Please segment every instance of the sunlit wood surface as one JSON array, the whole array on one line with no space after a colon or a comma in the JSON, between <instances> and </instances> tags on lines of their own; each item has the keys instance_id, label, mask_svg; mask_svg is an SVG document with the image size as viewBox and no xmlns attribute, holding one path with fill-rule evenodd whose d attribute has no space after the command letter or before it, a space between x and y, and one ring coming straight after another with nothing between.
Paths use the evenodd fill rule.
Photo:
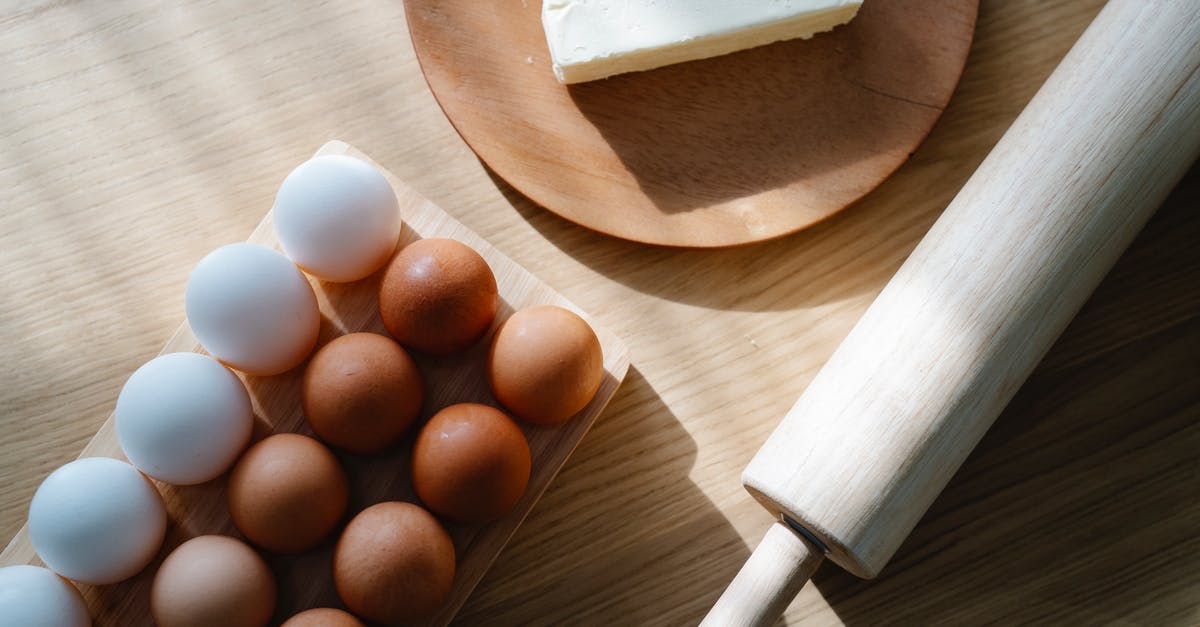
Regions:
<instances>
[{"instance_id":1,"label":"sunlit wood surface","mask_svg":"<svg viewBox=\"0 0 1200 627\"><path fill-rule=\"evenodd\" d=\"M897 174L858 205L809 231L747 248L695 251L647 247L598 235L538 209L488 173L448 124L426 87L408 41L401 2L118 2L13 2L0 9L0 391L0 532L7 538L22 525L29 499L43 475L76 456L109 413L125 377L160 349L183 317L183 285L190 268L213 247L245 239L267 210L283 176L324 142L337 137L357 146L624 338L634 354L625 384L458 616L462 624L688 624L700 619L768 527L769 517L740 487L739 472L873 298L1097 11L1100 0L995 0L982 2L975 44L958 92L930 137ZM1200 172L1195 168L1130 249L878 580L864 583L826 564L790 608L787 624L1182 624L1200 623L1200 249Z\"/></svg>"}]
</instances>

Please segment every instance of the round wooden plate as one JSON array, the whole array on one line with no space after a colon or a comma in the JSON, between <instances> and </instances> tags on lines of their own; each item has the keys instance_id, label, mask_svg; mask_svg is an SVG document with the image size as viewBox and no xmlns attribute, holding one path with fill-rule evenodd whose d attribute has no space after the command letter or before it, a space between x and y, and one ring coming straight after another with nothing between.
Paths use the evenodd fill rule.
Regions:
<instances>
[{"instance_id":1,"label":"round wooden plate","mask_svg":"<svg viewBox=\"0 0 1200 627\"><path fill-rule=\"evenodd\" d=\"M437 100L462 137L492 170L534 201L565 218L598 231L639 242L694 247L715 247L755 242L793 232L832 215L872 190L904 162L930 130L947 104L961 74L973 35L979 0L867 0L853 22L808 40L782 42L729 55L566 87L555 82L536 0L405 0L408 24L422 70Z\"/></svg>"}]
</instances>

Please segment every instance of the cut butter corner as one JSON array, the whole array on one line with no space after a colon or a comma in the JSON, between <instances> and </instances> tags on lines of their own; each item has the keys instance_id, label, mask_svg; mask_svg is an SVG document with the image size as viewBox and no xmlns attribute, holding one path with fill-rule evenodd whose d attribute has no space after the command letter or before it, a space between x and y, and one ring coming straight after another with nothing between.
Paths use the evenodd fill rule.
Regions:
<instances>
[{"instance_id":1,"label":"cut butter corner","mask_svg":"<svg viewBox=\"0 0 1200 627\"><path fill-rule=\"evenodd\" d=\"M810 37L851 21L861 5L861 0L543 0L542 21L556 76L561 83L580 83L623 73L651 69L671 64L721 55L784 40Z\"/></svg>"}]
</instances>

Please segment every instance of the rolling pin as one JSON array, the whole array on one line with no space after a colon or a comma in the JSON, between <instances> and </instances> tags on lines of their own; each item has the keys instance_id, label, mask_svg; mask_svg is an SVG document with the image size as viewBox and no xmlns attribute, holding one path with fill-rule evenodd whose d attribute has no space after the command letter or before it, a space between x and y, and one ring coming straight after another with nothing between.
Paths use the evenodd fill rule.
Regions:
<instances>
[{"instance_id":1,"label":"rolling pin","mask_svg":"<svg viewBox=\"0 0 1200 627\"><path fill-rule=\"evenodd\" d=\"M825 557L861 578L877 575L1106 273L1200 153L1200 2L1193 0L1110 0L855 326L749 464L742 477L746 489L778 519L702 623L711 626L764 625L775 621Z\"/></svg>"}]
</instances>

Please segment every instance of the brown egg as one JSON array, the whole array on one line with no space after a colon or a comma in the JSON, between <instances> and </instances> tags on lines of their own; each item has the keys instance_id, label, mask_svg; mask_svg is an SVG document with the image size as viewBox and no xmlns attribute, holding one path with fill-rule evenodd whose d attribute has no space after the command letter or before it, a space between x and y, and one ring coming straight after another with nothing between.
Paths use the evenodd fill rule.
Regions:
<instances>
[{"instance_id":1,"label":"brown egg","mask_svg":"<svg viewBox=\"0 0 1200 627\"><path fill-rule=\"evenodd\" d=\"M298 434L286 433L270 436L249 448L231 471L228 481L228 506L234 524L250 541L268 550L280 553L299 553L314 547L333 531L345 511L348 500L348 481L344 471L332 453L315 439Z\"/></svg>"},{"instance_id":2,"label":"brown egg","mask_svg":"<svg viewBox=\"0 0 1200 627\"><path fill-rule=\"evenodd\" d=\"M531 464L529 447L519 427L501 411L489 406L471 403L464 403L447 407L434 415L418 434L412 453L412 481L417 496L434 512L459 523L481 523L491 521L508 513L521 497L528 482Z\"/></svg>"},{"instance_id":3,"label":"brown egg","mask_svg":"<svg viewBox=\"0 0 1200 627\"><path fill-rule=\"evenodd\" d=\"M503 323L497 331L490 349L488 364L488 378L493 393L499 402L521 420L540 425L556 425L565 422L587 405L595 394L601 382L604 370L601 346L592 328L576 314L560 307L544 305L519 310Z\"/></svg>"},{"instance_id":4,"label":"brown egg","mask_svg":"<svg viewBox=\"0 0 1200 627\"><path fill-rule=\"evenodd\" d=\"M328 608L317 608L308 610L295 615L283 623L281 627L365 627L363 623L351 614L338 609Z\"/></svg>"},{"instance_id":5,"label":"brown egg","mask_svg":"<svg viewBox=\"0 0 1200 627\"><path fill-rule=\"evenodd\" d=\"M365 509L348 524L336 546L333 559L333 578L338 594L349 609L366 619L392 625L405 623L427 617L440 609L449 594L455 571L455 552L451 538L432 515L417 505L401 502L383 502Z\"/></svg>"},{"instance_id":6,"label":"brown egg","mask_svg":"<svg viewBox=\"0 0 1200 627\"><path fill-rule=\"evenodd\" d=\"M227 536L208 535L194 538L182 544L167 556L154 576L150 596L151 615L159 627L258 627L268 624L276 603L276 587L272 574L260 556L243 542Z\"/></svg>"},{"instance_id":7,"label":"brown egg","mask_svg":"<svg viewBox=\"0 0 1200 627\"><path fill-rule=\"evenodd\" d=\"M380 310L382 319L390 334L405 346L428 354L443 355L466 349L480 339L490 326L495 316L499 301L496 279L486 261L475 251L466 245L452 239L426 238L409 244L395 256L384 273L380 288Z\"/></svg>"},{"instance_id":8,"label":"brown egg","mask_svg":"<svg viewBox=\"0 0 1200 627\"><path fill-rule=\"evenodd\" d=\"M420 412L424 396L422 377L415 363L404 349L390 338L372 333L353 333L338 338L321 348L310 361L305 371L301 391L302 402L306 416L315 433L329 444L357 454L375 454L395 444L416 420Z\"/></svg>"}]
</instances>

